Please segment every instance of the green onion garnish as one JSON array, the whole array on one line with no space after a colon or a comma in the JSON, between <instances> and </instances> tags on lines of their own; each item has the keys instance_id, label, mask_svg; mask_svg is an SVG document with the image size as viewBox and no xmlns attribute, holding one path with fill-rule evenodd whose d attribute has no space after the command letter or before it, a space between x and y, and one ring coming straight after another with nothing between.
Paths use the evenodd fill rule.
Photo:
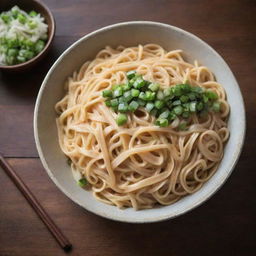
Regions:
<instances>
[{"instance_id":1,"label":"green onion garnish","mask_svg":"<svg viewBox=\"0 0 256 256\"><path fill-rule=\"evenodd\" d=\"M157 96L156 96L158 100L163 100L164 99L164 95L163 91L159 90L157 93Z\"/></svg>"},{"instance_id":2,"label":"green onion garnish","mask_svg":"<svg viewBox=\"0 0 256 256\"><path fill-rule=\"evenodd\" d=\"M126 102L129 102L133 97L131 91L126 91L123 95L124 98Z\"/></svg>"},{"instance_id":3,"label":"green onion garnish","mask_svg":"<svg viewBox=\"0 0 256 256\"><path fill-rule=\"evenodd\" d=\"M173 110L176 115L181 115L183 111L183 110L182 106L178 105L180 106L176 106Z\"/></svg>"},{"instance_id":4,"label":"green onion garnish","mask_svg":"<svg viewBox=\"0 0 256 256\"><path fill-rule=\"evenodd\" d=\"M166 110L160 114L159 117L159 118L168 119L168 118L170 115L170 110Z\"/></svg>"},{"instance_id":5,"label":"green onion garnish","mask_svg":"<svg viewBox=\"0 0 256 256\"><path fill-rule=\"evenodd\" d=\"M118 111L122 113L124 113L128 111L128 104L126 103L120 103L118 106Z\"/></svg>"},{"instance_id":6,"label":"green onion garnish","mask_svg":"<svg viewBox=\"0 0 256 256\"><path fill-rule=\"evenodd\" d=\"M123 90L121 86L117 87L113 92L113 97L115 97L115 98L123 95Z\"/></svg>"},{"instance_id":7,"label":"green onion garnish","mask_svg":"<svg viewBox=\"0 0 256 256\"><path fill-rule=\"evenodd\" d=\"M159 87L159 84L155 83L151 83L148 87L151 91L155 92L158 91Z\"/></svg>"},{"instance_id":8,"label":"green onion garnish","mask_svg":"<svg viewBox=\"0 0 256 256\"><path fill-rule=\"evenodd\" d=\"M164 105L165 104L164 101L160 100L156 100L158 101L155 101L155 106L157 109L161 109Z\"/></svg>"},{"instance_id":9,"label":"green onion garnish","mask_svg":"<svg viewBox=\"0 0 256 256\"><path fill-rule=\"evenodd\" d=\"M159 84L150 82L143 79L143 77L134 71L130 71L126 73L128 81L124 84L120 85L113 85L111 90L105 90L101 93L105 99L106 106L111 107L114 111L119 112L116 121L118 125L122 125L126 123L128 119L126 114L123 113L136 111L139 107L142 107L153 116L157 117L155 124L161 127L167 127L176 118L182 119L178 130L185 130L187 125L184 120L188 118L193 114L197 114L201 117L202 115L210 111L219 112L220 110L220 103L218 100L218 95L214 92L210 90L206 90L200 87L187 84L179 84L165 89L161 89ZM10 58L16 54L15 51L10 50L9 54Z\"/></svg>"},{"instance_id":10,"label":"green onion garnish","mask_svg":"<svg viewBox=\"0 0 256 256\"><path fill-rule=\"evenodd\" d=\"M132 89L131 91L131 95L134 97L138 97L140 93L140 91L136 89Z\"/></svg>"},{"instance_id":11,"label":"green onion garnish","mask_svg":"<svg viewBox=\"0 0 256 256\"><path fill-rule=\"evenodd\" d=\"M120 126L126 123L128 119L127 116L128 115L123 114L119 113L121 114L118 114L118 116L116 120L116 123Z\"/></svg>"},{"instance_id":12,"label":"green onion garnish","mask_svg":"<svg viewBox=\"0 0 256 256\"><path fill-rule=\"evenodd\" d=\"M113 99L110 101L111 107L113 107L118 106L119 102L118 99Z\"/></svg>"},{"instance_id":13,"label":"green onion garnish","mask_svg":"<svg viewBox=\"0 0 256 256\"><path fill-rule=\"evenodd\" d=\"M126 74L126 75L129 80L135 77L136 73L136 71L132 70L133 71L128 71Z\"/></svg>"},{"instance_id":14,"label":"green onion garnish","mask_svg":"<svg viewBox=\"0 0 256 256\"><path fill-rule=\"evenodd\" d=\"M189 108L191 112L196 112L196 104L198 103L194 102L191 102Z\"/></svg>"},{"instance_id":15,"label":"green onion garnish","mask_svg":"<svg viewBox=\"0 0 256 256\"><path fill-rule=\"evenodd\" d=\"M110 90L105 90L102 92L102 96L106 98L111 97L112 97L112 91Z\"/></svg>"},{"instance_id":16,"label":"green onion garnish","mask_svg":"<svg viewBox=\"0 0 256 256\"><path fill-rule=\"evenodd\" d=\"M80 180L79 178L78 184L81 188L82 187L86 186L88 182L87 181L85 178L81 178Z\"/></svg>"},{"instance_id":17,"label":"green onion garnish","mask_svg":"<svg viewBox=\"0 0 256 256\"><path fill-rule=\"evenodd\" d=\"M128 110L132 112L135 112L133 111L137 110L138 106L139 108L139 103L136 101L131 101L131 102L128 107Z\"/></svg>"},{"instance_id":18,"label":"green onion garnish","mask_svg":"<svg viewBox=\"0 0 256 256\"><path fill-rule=\"evenodd\" d=\"M150 102L148 102L145 107L148 112L150 112L152 109L153 111L154 105L155 107L154 103Z\"/></svg>"},{"instance_id":19,"label":"green onion garnish","mask_svg":"<svg viewBox=\"0 0 256 256\"><path fill-rule=\"evenodd\" d=\"M220 112L220 102L214 102L212 106L212 110L215 112Z\"/></svg>"},{"instance_id":20,"label":"green onion garnish","mask_svg":"<svg viewBox=\"0 0 256 256\"><path fill-rule=\"evenodd\" d=\"M168 120L164 118L159 118L158 120L157 118L156 124L160 126L161 127L167 127L169 124Z\"/></svg>"},{"instance_id":21,"label":"green onion garnish","mask_svg":"<svg viewBox=\"0 0 256 256\"><path fill-rule=\"evenodd\" d=\"M135 81L133 85L134 88L139 89L143 87L146 83L146 82L142 77L138 77Z\"/></svg>"}]
</instances>

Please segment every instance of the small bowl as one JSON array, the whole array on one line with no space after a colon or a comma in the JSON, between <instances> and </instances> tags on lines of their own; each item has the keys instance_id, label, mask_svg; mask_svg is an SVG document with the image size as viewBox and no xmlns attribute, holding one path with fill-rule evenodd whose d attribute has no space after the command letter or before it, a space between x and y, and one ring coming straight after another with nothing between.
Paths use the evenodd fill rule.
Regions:
<instances>
[{"instance_id":1,"label":"small bowl","mask_svg":"<svg viewBox=\"0 0 256 256\"><path fill-rule=\"evenodd\" d=\"M142 21L135 22L126 22L113 25L100 29L85 36L73 44L62 54L51 68L45 78L40 89L36 103L34 115L34 132L37 149L42 162L49 176L62 192L79 205L96 214L114 220L135 223L156 222L176 217L189 211L198 206L207 200L221 187L232 172L239 157L243 144L245 132L245 113L243 99L237 82L230 69L221 56L206 43L192 34L173 26L161 23ZM196 59L202 64L206 66L214 73L217 80L225 88L231 109L228 125L230 132L230 137L225 147L224 156L215 174L195 193L184 197L175 203L171 205L136 211L131 208L121 210L114 206L107 205L96 200L90 191L85 191L77 185L73 177L65 156L61 150L59 145L56 124L55 120L57 116L54 109L55 104L64 96L64 85L67 78L76 70L78 70L85 61L93 59L98 51L108 45L114 47L121 45L128 47L148 43L157 43L167 50L181 49L184 50L184 56L188 62L192 62Z\"/></svg>"},{"instance_id":2,"label":"small bowl","mask_svg":"<svg viewBox=\"0 0 256 256\"><path fill-rule=\"evenodd\" d=\"M48 39L44 48L40 53L31 59L23 63L22 63L15 65L8 66L0 65L0 70L7 71L13 71L15 72L20 71L24 71L31 68L32 67L36 64L45 56L49 49L52 43L55 32L55 22L52 14L48 7L41 2L40 2L36 0L16 0L12 1L8 0L1 0L0 5L0 13L4 11L8 11L9 10L14 6L16 5L23 10L27 12L34 10L39 13L45 18L45 22L47 23L48 27Z\"/></svg>"}]
</instances>

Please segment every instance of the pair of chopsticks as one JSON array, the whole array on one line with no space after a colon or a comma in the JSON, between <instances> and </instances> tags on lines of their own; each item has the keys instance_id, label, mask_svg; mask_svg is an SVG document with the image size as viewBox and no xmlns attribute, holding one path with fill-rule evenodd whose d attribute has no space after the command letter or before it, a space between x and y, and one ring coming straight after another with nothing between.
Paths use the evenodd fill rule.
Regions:
<instances>
[{"instance_id":1,"label":"pair of chopsticks","mask_svg":"<svg viewBox=\"0 0 256 256\"><path fill-rule=\"evenodd\" d=\"M68 240L63 234L43 208L36 198L26 185L16 173L13 168L9 165L2 155L0 153L0 165L4 170L8 176L9 176L16 186L24 196L35 211L44 223L48 229L57 241L64 251L68 251L72 249L72 245Z\"/></svg>"}]
</instances>

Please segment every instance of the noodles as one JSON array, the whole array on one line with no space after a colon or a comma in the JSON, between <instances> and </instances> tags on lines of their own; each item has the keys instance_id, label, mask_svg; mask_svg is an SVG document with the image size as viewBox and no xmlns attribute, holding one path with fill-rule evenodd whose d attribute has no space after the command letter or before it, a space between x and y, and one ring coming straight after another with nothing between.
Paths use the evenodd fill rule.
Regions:
<instances>
[{"instance_id":1,"label":"noodles","mask_svg":"<svg viewBox=\"0 0 256 256\"><path fill-rule=\"evenodd\" d=\"M115 49L107 47L99 52L94 60L86 63L68 79L66 86L67 92L63 99L56 104L56 110L59 115L57 123L60 146L62 150L72 161L71 166L75 179L79 180L83 176L87 179L94 196L100 201L120 208L129 207L136 209L153 208L156 204L167 205L172 204L184 196L196 192L216 171L223 156L223 147L229 136L229 131L227 127L227 120L229 112L229 107L223 87L215 81L214 76L207 67L201 66L197 63L191 64L183 60L181 50L166 52L161 46L154 44L127 48L120 46ZM129 113L127 123L122 126L118 126L115 121L117 114L105 105L101 92L106 89L111 89L112 85L126 83L126 71L135 70L146 80L159 83L163 89L186 81L192 85L210 89L217 94L221 103L221 109L220 113L209 112L207 116L201 117L195 114L188 118L188 128L185 132L176 129L182 120L176 118L169 127L159 127L153 124L156 118L141 108L133 113Z\"/></svg>"}]
</instances>

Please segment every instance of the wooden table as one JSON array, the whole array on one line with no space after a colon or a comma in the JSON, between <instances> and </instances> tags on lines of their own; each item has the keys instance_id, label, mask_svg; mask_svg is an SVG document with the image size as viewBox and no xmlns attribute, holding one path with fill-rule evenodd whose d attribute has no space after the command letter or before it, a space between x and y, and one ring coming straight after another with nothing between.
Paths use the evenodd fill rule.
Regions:
<instances>
[{"instance_id":1,"label":"wooden table","mask_svg":"<svg viewBox=\"0 0 256 256\"><path fill-rule=\"evenodd\" d=\"M71 1L44 0L54 14L58 26L53 47L48 55L37 68L26 74L0 74L0 149L49 213L73 244L74 248L70 255L104 256L163 255L185 256L190 255L256 255L256 206L255 202L256 186L255 154L256 150L256 112L255 108L256 88L256 0L213 0L209 1L199 0L129 0L87 1L77 0ZM224 58L230 66L239 82L245 101L247 113L247 134L242 155L233 173L221 190L206 203L189 213L176 219L160 223L139 225L114 222L89 213L75 204L61 193L49 178L42 166L35 147L32 124L34 103L42 80L50 67L59 55L72 43L85 34L106 25L129 20L150 20L163 22L174 25L194 33L215 48ZM65 255L45 227L7 176L1 170L0 175L0 256L22 255L45 256Z\"/></svg>"}]
</instances>

